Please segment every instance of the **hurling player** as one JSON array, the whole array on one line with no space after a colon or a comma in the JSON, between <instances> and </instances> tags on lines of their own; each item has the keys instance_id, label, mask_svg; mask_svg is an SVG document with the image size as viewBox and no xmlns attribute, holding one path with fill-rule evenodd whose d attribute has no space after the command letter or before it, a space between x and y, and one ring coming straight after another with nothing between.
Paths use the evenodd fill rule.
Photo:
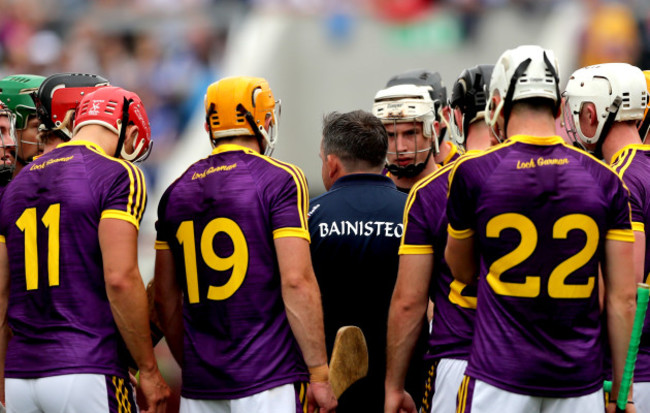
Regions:
<instances>
[{"instance_id":1,"label":"hurling player","mask_svg":"<svg viewBox=\"0 0 650 413\"><path fill-rule=\"evenodd\" d=\"M555 134L555 119L560 113L557 64L553 52L537 46L521 46L504 52L495 65L490 83L486 119L504 142L485 153L460 159L451 171L448 206L449 234L445 257L454 277L467 285L478 280L477 305L474 336L464 380L459 390L459 412L559 413L596 412L605 410L602 377L603 349L597 279L599 262L602 266L606 287L607 325L613 356L613 396L618 393L636 306L632 256L634 236L631 228L628 192L620 178L608 167L579 149L566 145L563 139Z\"/></svg>"},{"instance_id":2,"label":"hurling player","mask_svg":"<svg viewBox=\"0 0 650 413\"><path fill-rule=\"evenodd\" d=\"M164 412L169 390L158 370L150 338L146 296L137 261L137 238L139 225L146 205L146 189L142 172L130 163L146 156L150 147L151 132L144 106L136 94L119 88L107 87L86 95L77 109L72 139L30 163L8 186L1 199L0 224L0 318L3 322L0 337L0 357L5 363L5 388L8 411L83 412L104 412L120 410L137 410L127 368L132 356L139 368L140 391L146 400L146 412ZM9 327L14 334L7 346Z\"/></svg>"},{"instance_id":3,"label":"hurling player","mask_svg":"<svg viewBox=\"0 0 650 413\"><path fill-rule=\"evenodd\" d=\"M443 256L447 238L447 226L446 209L449 173L453 163L431 174L416 184L412 189L407 202L404 225L405 231L401 241L399 274L392 301L389 320L387 357L388 363L385 412L399 412L399 408L414 412L415 406L410 394L404 392L404 378L410 355L420 328L419 321L425 313L428 298L434 303L434 313L425 361L427 376L422 404L424 412L454 412L456 408L456 395L464 374L472 338L476 304L476 285L467 286L453 278ZM492 65L480 65L463 71L454 85L450 103L456 121L451 123L452 138L468 151L467 157L472 153L479 153L491 146L493 140L484 119L488 83L492 72Z\"/></svg>"},{"instance_id":4,"label":"hurling player","mask_svg":"<svg viewBox=\"0 0 650 413\"><path fill-rule=\"evenodd\" d=\"M320 294L310 258L307 210L309 196L306 179L299 167L269 158L276 142L279 107L266 80L253 77L228 77L208 86L205 98L206 120L205 127L214 149L210 155L190 166L163 194L158 210L155 276L155 300L164 332L173 355L182 367L181 412L279 412L294 413L306 403L325 412L334 411L337 403L329 381Z\"/></svg>"}]
</instances>

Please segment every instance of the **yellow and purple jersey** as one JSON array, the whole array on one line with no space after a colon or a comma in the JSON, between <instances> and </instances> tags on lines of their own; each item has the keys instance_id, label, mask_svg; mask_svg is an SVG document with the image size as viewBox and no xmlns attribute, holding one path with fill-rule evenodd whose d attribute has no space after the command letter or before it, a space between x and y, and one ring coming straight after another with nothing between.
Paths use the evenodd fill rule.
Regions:
<instances>
[{"instance_id":1,"label":"yellow and purple jersey","mask_svg":"<svg viewBox=\"0 0 650 413\"><path fill-rule=\"evenodd\" d=\"M458 239L474 237L483 270L479 277L477 311L474 336L466 374L510 392L545 397L573 397L591 393L603 387L603 349L598 291L598 266L604 257L605 239L633 242L628 191L620 178L608 167L593 157L565 144L560 137L535 137L518 135L480 155L459 159L451 173L447 211L450 235Z\"/></svg>"},{"instance_id":2,"label":"yellow and purple jersey","mask_svg":"<svg viewBox=\"0 0 650 413\"><path fill-rule=\"evenodd\" d=\"M7 243L10 267L10 292L8 317L13 336L9 343L6 361L6 377L21 378L34 378L74 373L108 374L127 378L128 352L114 321L106 293L98 230L100 220L108 218L124 220L138 227L146 206L146 189L143 173L132 164L109 156L97 145L83 141L72 141L60 145L53 151L40 157L23 169L3 193L0 215L0 241Z\"/></svg>"},{"instance_id":3,"label":"yellow and purple jersey","mask_svg":"<svg viewBox=\"0 0 650 413\"><path fill-rule=\"evenodd\" d=\"M453 164L448 164L416 183L409 195L404 216L404 232L399 251L399 255L418 254L433 254L434 261L429 290L429 297L434 304L434 315L428 343L427 359L452 358L467 360L472 340L476 305L476 285L468 286L454 279L444 258L444 252L447 241L447 231L448 221L446 215L448 180Z\"/></svg>"},{"instance_id":4,"label":"yellow and purple jersey","mask_svg":"<svg viewBox=\"0 0 650 413\"><path fill-rule=\"evenodd\" d=\"M632 217L632 226L634 230L645 234L645 251L644 282L648 284L650 276L650 157L650 145L635 144L626 146L613 156L611 165L625 183L630 192L630 202ZM646 316L634 373L634 382L650 382L650 318Z\"/></svg>"},{"instance_id":5,"label":"yellow and purple jersey","mask_svg":"<svg viewBox=\"0 0 650 413\"><path fill-rule=\"evenodd\" d=\"M304 175L298 167L270 158L238 145L225 144L217 147L211 155L193 164L165 192L160 201L158 213L156 249L170 249L175 261L178 282L183 290L184 345L182 396L196 399L229 399L245 397L284 384L308 380L308 372L288 322L281 291L281 280L273 239L284 237L298 237L310 240L307 221L308 189Z\"/></svg>"}]
</instances>

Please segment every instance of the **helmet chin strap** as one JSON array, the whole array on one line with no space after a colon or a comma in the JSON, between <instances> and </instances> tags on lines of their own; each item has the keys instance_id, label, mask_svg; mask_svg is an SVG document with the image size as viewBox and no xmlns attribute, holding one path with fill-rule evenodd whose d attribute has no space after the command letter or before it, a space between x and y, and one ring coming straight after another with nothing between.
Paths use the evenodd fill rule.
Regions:
<instances>
[{"instance_id":1,"label":"helmet chin strap","mask_svg":"<svg viewBox=\"0 0 650 413\"><path fill-rule=\"evenodd\" d=\"M122 110L122 116L118 141L118 143L114 157L119 159L121 155L125 139L127 124L128 126L128 115L129 107L132 101L125 97Z\"/></svg>"},{"instance_id":2,"label":"helmet chin strap","mask_svg":"<svg viewBox=\"0 0 650 413\"><path fill-rule=\"evenodd\" d=\"M410 152L399 152L397 149L397 139L395 142L395 146L396 152L386 152L389 154L399 156L400 153L407 154L413 154L415 155L419 153L428 152L424 161L420 163L416 163L415 156L412 164L404 166L400 166L396 164L388 164L387 162L386 168L390 173L396 176L410 178L414 177L421 173L425 168L431 157L433 152L439 153L438 142L437 143L438 135L434 128L432 128L433 134L431 138L431 144L429 148L418 150L416 145L415 150Z\"/></svg>"}]
</instances>

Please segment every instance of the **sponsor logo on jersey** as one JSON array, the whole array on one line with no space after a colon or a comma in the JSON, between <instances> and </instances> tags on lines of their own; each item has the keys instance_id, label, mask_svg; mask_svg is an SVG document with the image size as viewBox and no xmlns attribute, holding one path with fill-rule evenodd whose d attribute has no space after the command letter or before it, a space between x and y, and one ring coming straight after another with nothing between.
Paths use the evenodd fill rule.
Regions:
<instances>
[{"instance_id":1,"label":"sponsor logo on jersey","mask_svg":"<svg viewBox=\"0 0 650 413\"><path fill-rule=\"evenodd\" d=\"M569 163L568 158L547 158L539 157L536 159L532 158L528 161L517 161L517 169L527 169L539 167L543 166L558 165L565 165Z\"/></svg>"},{"instance_id":2,"label":"sponsor logo on jersey","mask_svg":"<svg viewBox=\"0 0 650 413\"><path fill-rule=\"evenodd\" d=\"M216 167L211 167L207 169L202 172L194 172L193 177L192 175L192 180L205 178L208 175L216 172L229 171L237 167L237 163L233 163L235 164L228 165L224 165Z\"/></svg>"},{"instance_id":3,"label":"sponsor logo on jersey","mask_svg":"<svg viewBox=\"0 0 650 413\"><path fill-rule=\"evenodd\" d=\"M29 170L34 170L43 169L47 166L51 164L61 162L65 162L69 161L75 157L73 156L69 156L67 157L51 159L43 163L39 164L34 164L30 166Z\"/></svg>"}]
</instances>

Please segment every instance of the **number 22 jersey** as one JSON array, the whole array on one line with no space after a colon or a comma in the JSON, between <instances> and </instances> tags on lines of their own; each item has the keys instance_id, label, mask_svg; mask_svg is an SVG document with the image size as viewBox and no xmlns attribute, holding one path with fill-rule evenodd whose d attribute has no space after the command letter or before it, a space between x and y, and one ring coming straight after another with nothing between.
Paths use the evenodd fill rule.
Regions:
<instances>
[{"instance_id":1,"label":"number 22 jersey","mask_svg":"<svg viewBox=\"0 0 650 413\"><path fill-rule=\"evenodd\" d=\"M633 242L627 188L614 172L596 159L567 145L558 137L535 137L518 135L479 156L459 160L451 175L447 213L450 225L449 234L457 240L473 236L486 274L480 274L475 332L466 374L508 391L541 397L568 397L589 394L602 387L603 354L598 296L598 262L603 260L605 239Z\"/></svg>"}]
</instances>

